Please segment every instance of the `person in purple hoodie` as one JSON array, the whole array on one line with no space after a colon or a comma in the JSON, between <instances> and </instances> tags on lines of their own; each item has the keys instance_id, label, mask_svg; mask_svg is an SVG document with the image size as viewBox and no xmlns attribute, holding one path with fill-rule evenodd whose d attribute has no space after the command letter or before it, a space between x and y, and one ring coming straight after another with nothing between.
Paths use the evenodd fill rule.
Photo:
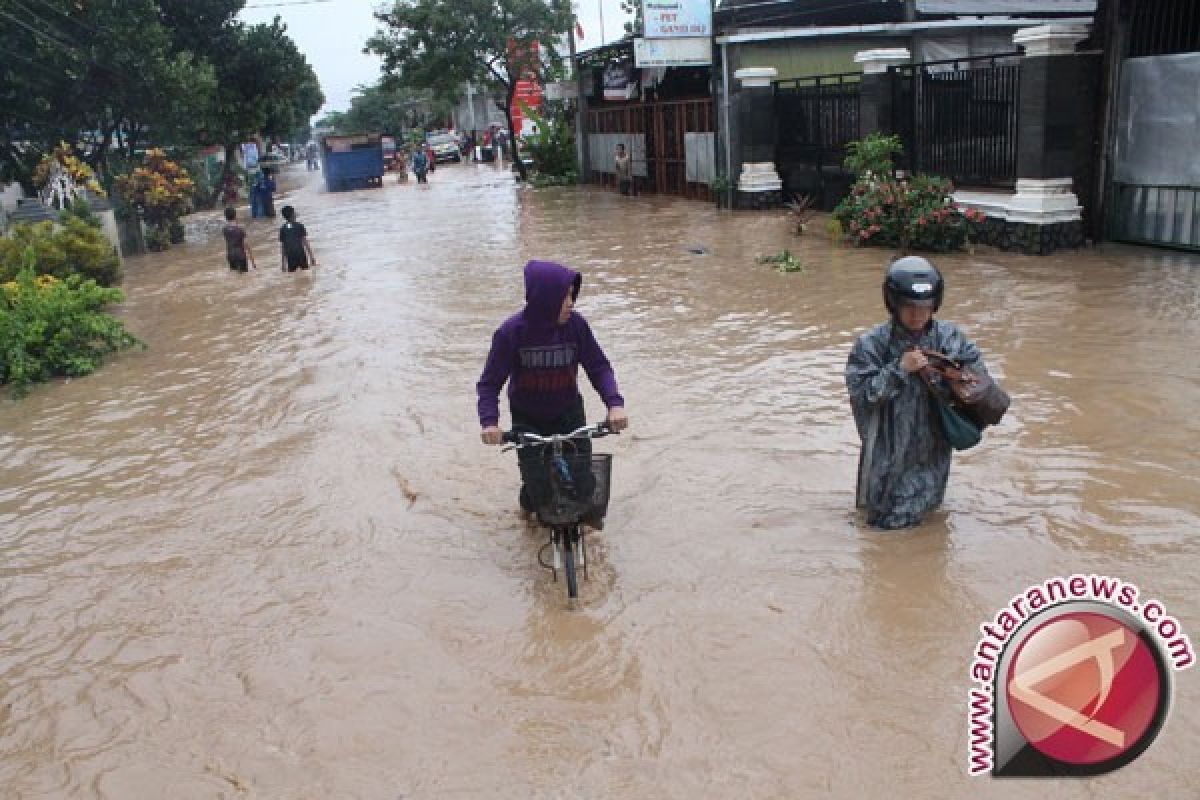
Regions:
<instances>
[{"instance_id":1,"label":"person in purple hoodie","mask_svg":"<svg viewBox=\"0 0 1200 800\"><path fill-rule=\"evenodd\" d=\"M534 260L525 265L526 308L506 320L495 332L486 364L477 385L479 420L484 444L499 445L503 442L499 421L499 395L506 382L513 428L545 435L570 432L587 424L577 378L580 364L608 409L607 420L614 430L623 430L629 423L614 372L583 316L573 310L582 282L581 274L557 263ZM530 512L542 501L544 466L537 448L525 448L518 452L523 485L519 505ZM590 452L590 441L580 441L578 452ZM595 527L600 527L600 520L588 520Z\"/></svg>"}]
</instances>

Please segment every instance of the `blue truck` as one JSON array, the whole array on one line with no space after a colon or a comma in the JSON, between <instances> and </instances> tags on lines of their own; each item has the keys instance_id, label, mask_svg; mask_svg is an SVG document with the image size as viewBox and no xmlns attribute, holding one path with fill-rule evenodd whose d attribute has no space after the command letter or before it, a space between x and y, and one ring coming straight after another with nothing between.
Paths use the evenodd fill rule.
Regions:
<instances>
[{"instance_id":1,"label":"blue truck","mask_svg":"<svg viewBox=\"0 0 1200 800\"><path fill-rule=\"evenodd\" d=\"M385 168L382 133L367 133L348 135L331 135L321 138L322 164L326 186L330 192L353 188L382 187Z\"/></svg>"}]
</instances>

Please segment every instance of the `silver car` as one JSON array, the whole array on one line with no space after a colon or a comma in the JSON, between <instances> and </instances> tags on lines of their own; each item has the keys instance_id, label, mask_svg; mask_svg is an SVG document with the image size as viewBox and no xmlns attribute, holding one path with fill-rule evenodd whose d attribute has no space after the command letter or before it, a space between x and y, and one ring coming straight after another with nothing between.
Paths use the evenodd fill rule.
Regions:
<instances>
[{"instance_id":1,"label":"silver car","mask_svg":"<svg viewBox=\"0 0 1200 800\"><path fill-rule=\"evenodd\" d=\"M430 135L427 139L428 143L434 154L435 159L438 163L449 161L461 162L462 158L461 149L457 137L448 133Z\"/></svg>"}]
</instances>

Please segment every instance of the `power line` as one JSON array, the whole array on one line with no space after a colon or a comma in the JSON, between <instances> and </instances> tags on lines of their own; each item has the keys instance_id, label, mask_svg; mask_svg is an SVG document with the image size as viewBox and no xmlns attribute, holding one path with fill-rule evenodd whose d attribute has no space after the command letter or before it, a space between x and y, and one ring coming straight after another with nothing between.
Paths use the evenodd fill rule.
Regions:
<instances>
[{"instance_id":1,"label":"power line","mask_svg":"<svg viewBox=\"0 0 1200 800\"><path fill-rule=\"evenodd\" d=\"M71 51L75 49L69 44L65 43L50 35L32 26L18 18L4 11L0 10L0 16L6 17L42 39L73 55L79 54Z\"/></svg>"},{"instance_id":2,"label":"power line","mask_svg":"<svg viewBox=\"0 0 1200 800\"><path fill-rule=\"evenodd\" d=\"M34 27L26 22L0 9L0 16L6 17L32 33L38 38L47 43L53 45L66 54L80 59L96 69L113 77L120 77L118 73L108 66L99 62L85 50L75 44L66 42L47 32ZM33 12L28 8L18 3L18 7L30 15L31 18L47 26L47 21ZM57 35L61 33L57 29L53 29Z\"/></svg>"},{"instance_id":3,"label":"power line","mask_svg":"<svg viewBox=\"0 0 1200 800\"><path fill-rule=\"evenodd\" d=\"M95 35L99 33L96 28L87 24L52 4L46 0L33 0L41 6L57 14L71 22L81 29ZM35 18L41 19L32 10L18 2L29 14Z\"/></svg>"}]
</instances>

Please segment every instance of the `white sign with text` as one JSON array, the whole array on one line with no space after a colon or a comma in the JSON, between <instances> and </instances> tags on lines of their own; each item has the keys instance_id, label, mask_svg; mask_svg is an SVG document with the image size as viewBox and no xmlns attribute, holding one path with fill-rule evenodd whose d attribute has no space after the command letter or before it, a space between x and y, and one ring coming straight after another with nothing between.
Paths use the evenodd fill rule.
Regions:
<instances>
[{"instance_id":1,"label":"white sign with text","mask_svg":"<svg viewBox=\"0 0 1200 800\"><path fill-rule=\"evenodd\" d=\"M712 47L710 38L693 38L689 37L669 40L635 39L635 65L640 68L686 66L707 66L712 64Z\"/></svg>"},{"instance_id":2,"label":"white sign with text","mask_svg":"<svg viewBox=\"0 0 1200 800\"><path fill-rule=\"evenodd\" d=\"M706 37L711 35L711 23L712 13L710 0L643 0L645 38Z\"/></svg>"}]
</instances>

